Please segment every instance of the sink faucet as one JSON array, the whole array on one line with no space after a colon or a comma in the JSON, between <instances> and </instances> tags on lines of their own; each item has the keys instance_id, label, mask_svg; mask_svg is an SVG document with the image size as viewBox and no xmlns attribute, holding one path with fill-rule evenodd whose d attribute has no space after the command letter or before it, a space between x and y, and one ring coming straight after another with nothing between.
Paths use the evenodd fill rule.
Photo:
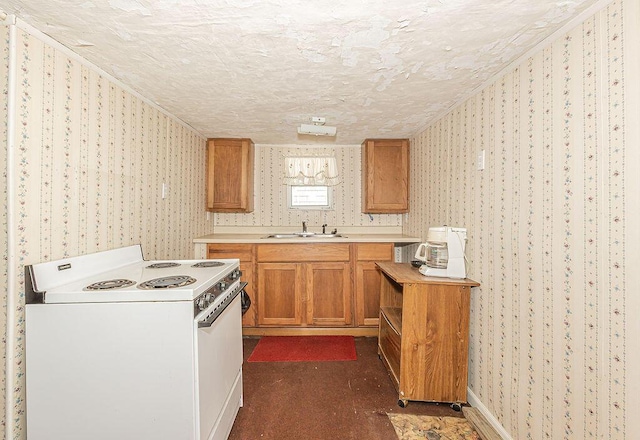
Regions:
<instances>
[{"instance_id":1,"label":"sink faucet","mask_svg":"<svg viewBox=\"0 0 640 440\"><path fill-rule=\"evenodd\" d=\"M305 233L307 232L307 223L306 221L302 221L302 232Z\"/></svg>"}]
</instances>

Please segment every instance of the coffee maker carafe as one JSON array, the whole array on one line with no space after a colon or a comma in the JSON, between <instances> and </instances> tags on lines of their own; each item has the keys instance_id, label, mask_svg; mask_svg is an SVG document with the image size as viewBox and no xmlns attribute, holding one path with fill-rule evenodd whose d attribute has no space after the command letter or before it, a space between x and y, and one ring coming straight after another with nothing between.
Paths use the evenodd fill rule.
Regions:
<instances>
[{"instance_id":1,"label":"coffee maker carafe","mask_svg":"<svg viewBox=\"0 0 640 440\"><path fill-rule=\"evenodd\" d=\"M462 228L442 226L443 227L430 227L428 231L426 243L420 244L414 257L424 263L419 270L423 275L428 276L456 278L466 278L465 252L466 238L467 240L466 228Z\"/></svg>"}]
</instances>

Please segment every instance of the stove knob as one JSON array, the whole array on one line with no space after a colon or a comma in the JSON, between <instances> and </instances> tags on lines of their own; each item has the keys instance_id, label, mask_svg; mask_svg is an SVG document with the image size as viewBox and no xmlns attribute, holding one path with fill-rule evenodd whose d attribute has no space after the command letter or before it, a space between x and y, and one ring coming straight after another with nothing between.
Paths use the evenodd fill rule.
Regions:
<instances>
[{"instance_id":1,"label":"stove knob","mask_svg":"<svg viewBox=\"0 0 640 440\"><path fill-rule=\"evenodd\" d=\"M227 287L227 283L225 281L221 281L219 284L219 288L222 290L223 290Z\"/></svg>"},{"instance_id":2,"label":"stove knob","mask_svg":"<svg viewBox=\"0 0 640 440\"><path fill-rule=\"evenodd\" d=\"M200 310L204 310L208 306L207 301L205 298L206 297L200 297L197 301L197 305Z\"/></svg>"},{"instance_id":3,"label":"stove knob","mask_svg":"<svg viewBox=\"0 0 640 440\"><path fill-rule=\"evenodd\" d=\"M211 299L211 293L207 293L203 296L205 297L205 301L208 303L210 303Z\"/></svg>"}]
</instances>

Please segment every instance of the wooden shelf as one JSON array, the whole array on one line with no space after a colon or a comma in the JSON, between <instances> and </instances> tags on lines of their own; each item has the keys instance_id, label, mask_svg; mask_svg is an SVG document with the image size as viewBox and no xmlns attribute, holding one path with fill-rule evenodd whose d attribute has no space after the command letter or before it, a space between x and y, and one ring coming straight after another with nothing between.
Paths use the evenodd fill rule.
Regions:
<instances>
[{"instance_id":1,"label":"wooden shelf","mask_svg":"<svg viewBox=\"0 0 640 440\"><path fill-rule=\"evenodd\" d=\"M402 334L402 307L381 307L381 311L386 317L390 324L398 334Z\"/></svg>"}]
</instances>

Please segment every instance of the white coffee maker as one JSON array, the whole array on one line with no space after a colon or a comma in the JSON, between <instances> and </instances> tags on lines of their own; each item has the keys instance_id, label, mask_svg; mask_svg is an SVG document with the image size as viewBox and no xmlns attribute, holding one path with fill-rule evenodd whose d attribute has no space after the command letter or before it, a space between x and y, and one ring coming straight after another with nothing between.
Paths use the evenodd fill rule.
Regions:
<instances>
[{"instance_id":1,"label":"white coffee maker","mask_svg":"<svg viewBox=\"0 0 640 440\"><path fill-rule=\"evenodd\" d=\"M426 276L444 277L453 278L466 278L465 252L465 248L467 237L466 228L462 228L444 226L440 227L430 227L428 231L426 243L421 243L415 254L415 258L425 263L419 268L419 272Z\"/></svg>"}]
</instances>

